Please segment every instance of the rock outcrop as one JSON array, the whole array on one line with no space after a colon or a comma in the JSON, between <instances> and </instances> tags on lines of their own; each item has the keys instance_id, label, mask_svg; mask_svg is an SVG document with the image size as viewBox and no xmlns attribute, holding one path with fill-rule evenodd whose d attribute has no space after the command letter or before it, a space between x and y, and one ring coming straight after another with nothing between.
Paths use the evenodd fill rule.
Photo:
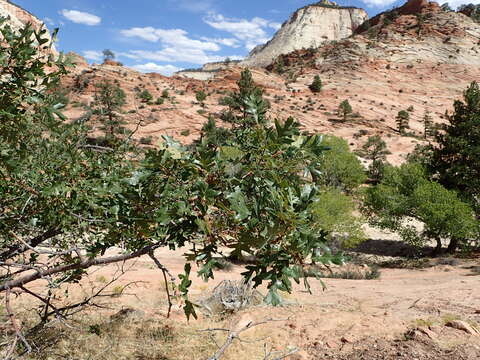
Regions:
<instances>
[{"instance_id":1,"label":"rock outcrop","mask_svg":"<svg viewBox=\"0 0 480 360\"><path fill-rule=\"evenodd\" d=\"M0 0L0 17L9 18L8 24L10 25L13 30L18 30L22 28L29 23L37 30L41 29L43 27L48 30L43 21L42 21L32 14L26 10L8 0ZM52 46L51 51L56 55L58 54L54 46ZM51 33L48 33L49 38Z\"/></svg>"},{"instance_id":2,"label":"rock outcrop","mask_svg":"<svg viewBox=\"0 0 480 360\"><path fill-rule=\"evenodd\" d=\"M342 7L322 2L304 7L296 11L274 36L270 41L253 49L248 58L241 65L263 67L269 65L274 59L280 55L304 48L317 48L327 41L344 39L352 35L357 28L368 19L367 13L362 9L351 7Z\"/></svg>"},{"instance_id":3,"label":"rock outcrop","mask_svg":"<svg viewBox=\"0 0 480 360\"><path fill-rule=\"evenodd\" d=\"M230 61L225 61L208 63L204 64L201 68L195 69L186 69L177 72L174 74L184 78L188 78L205 81L214 78L216 73L220 72L220 71L229 69L238 65L239 61L237 60L228 60Z\"/></svg>"}]
</instances>

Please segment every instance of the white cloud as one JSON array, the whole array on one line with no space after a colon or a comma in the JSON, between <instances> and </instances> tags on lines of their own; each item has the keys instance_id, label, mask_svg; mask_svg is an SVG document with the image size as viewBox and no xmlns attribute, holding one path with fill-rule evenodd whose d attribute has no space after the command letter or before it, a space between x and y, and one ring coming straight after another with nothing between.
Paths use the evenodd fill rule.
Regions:
<instances>
[{"instance_id":1,"label":"white cloud","mask_svg":"<svg viewBox=\"0 0 480 360\"><path fill-rule=\"evenodd\" d=\"M185 30L179 29L164 29L149 27L136 27L120 31L124 37L132 38L136 38L151 42L159 43L161 47L159 50L133 50L119 55L129 58L144 61L146 60L158 62L185 62L195 64L202 64L209 62L222 60L224 58L211 54L221 50L220 44L226 44L235 45L235 41L228 41L228 39L209 39L207 38L200 40L190 38Z\"/></svg>"},{"instance_id":2,"label":"white cloud","mask_svg":"<svg viewBox=\"0 0 480 360\"><path fill-rule=\"evenodd\" d=\"M141 72L156 72L168 76L172 75L173 73L181 70L181 68L175 66L170 64L165 65L161 65L151 62L147 63L133 66L131 67Z\"/></svg>"},{"instance_id":3,"label":"white cloud","mask_svg":"<svg viewBox=\"0 0 480 360\"><path fill-rule=\"evenodd\" d=\"M92 26L97 25L101 23L101 18L98 16L85 12L74 10L70 10L64 9L60 11L61 15L62 15L69 20L75 23L87 25Z\"/></svg>"},{"instance_id":4,"label":"white cloud","mask_svg":"<svg viewBox=\"0 0 480 360\"><path fill-rule=\"evenodd\" d=\"M216 29L230 33L236 38L242 41L247 49L250 50L257 45L267 42L270 38L266 30L270 28L271 29L278 30L282 26L278 23L267 20L262 18L256 17L250 20L244 19L235 19L227 18L220 14L210 13L204 20L204 22Z\"/></svg>"},{"instance_id":5,"label":"white cloud","mask_svg":"<svg viewBox=\"0 0 480 360\"><path fill-rule=\"evenodd\" d=\"M220 47L216 43L209 41L203 41L191 39L187 36L188 34L185 30L177 29L162 29L150 27L146 27L142 28L133 28L125 30L121 30L121 34L126 37L135 37L152 42L160 42L167 45L175 46L176 48L195 49L206 51L219 51Z\"/></svg>"},{"instance_id":6,"label":"white cloud","mask_svg":"<svg viewBox=\"0 0 480 360\"><path fill-rule=\"evenodd\" d=\"M205 41L213 42L215 43L229 47L238 48L241 46L239 40L234 38L214 38L202 37L201 39Z\"/></svg>"},{"instance_id":7,"label":"white cloud","mask_svg":"<svg viewBox=\"0 0 480 360\"><path fill-rule=\"evenodd\" d=\"M457 9L460 5L467 4L480 4L480 0L470 0L472 1L464 0L455 0L451 1L448 1L449 4L452 9ZM440 1L440 3L444 3L442 2Z\"/></svg>"},{"instance_id":8,"label":"white cloud","mask_svg":"<svg viewBox=\"0 0 480 360\"><path fill-rule=\"evenodd\" d=\"M42 20L45 22L43 23L47 25L54 26L55 24L55 23L51 18L47 17L46 17Z\"/></svg>"},{"instance_id":9,"label":"white cloud","mask_svg":"<svg viewBox=\"0 0 480 360\"><path fill-rule=\"evenodd\" d=\"M83 56L84 57L89 60L92 60L96 62L100 62L103 61L103 53L99 51L89 50L82 52Z\"/></svg>"},{"instance_id":10,"label":"white cloud","mask_svg":"<svg viewBox=\"0 0 480 360\"><path fill-rule=\"evenodd\" d=\"M167 47L158 51L136 50L132 50L125 54L123 53L118 55L132 59L139 60L146 60L162 62L183 62L195 64L203 64L209 62L214 62L223 60L224 57L208 54L201 50L197 49L182 49L180 52L177 48L171 47Z\"/></svg>"},{"instance_id":11,"label":"white cloud","mask_svg":"<svg viewBox=\"0 0 480 360\"><path fill-rule=\"evenodd\" d=\"M363 3L370 7L385 8L390 5L396 2L398 0L362 0Z\"/></svg>"}]
</instances>

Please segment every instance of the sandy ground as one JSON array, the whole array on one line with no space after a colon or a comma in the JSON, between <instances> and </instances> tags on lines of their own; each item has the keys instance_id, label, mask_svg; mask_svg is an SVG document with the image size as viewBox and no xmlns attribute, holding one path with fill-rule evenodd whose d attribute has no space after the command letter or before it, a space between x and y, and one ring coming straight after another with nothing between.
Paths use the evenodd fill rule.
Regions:
<instances>
[{"instance_id":1,"label":"sandy ground","mask_svg":"<svg viewBox=\"0 0 480 360\"><path fill-rule=\"evenodd\" d=\"M480 359L480 333L472 334L445 325L450 321L459 320L480 330L480 262L478 257L467 259L430 259L428 267L404 269L382 268L380 278L375 280L324 279L326 290L318 280L311 280L311 295L301 286L296 286L293 294L284 294L285 305L280 307L257 306L226 317L210 318L201 314L198 320L190 323L197 328L210 328L215 327L235 329L249 322L270 319L278 320L248 330L242 338L253 341L232 346L232 353L226 353L225 359L258 359L265 345L278 349L300 349L288 359ZM123 296L101 301L111 308L106 312L112 314L123 308L139 309L150 319L165 321L167 307L163 276L148 257L123 265L128 271L112 286L113 290L134 282L133 286L127 288ZM193 299L202 298L223 280L241 279L242 266L233 265L228 271L219 271L214 280L206 283L194 276L191 294ZM84 289L101 285L115 276L119 269L115 264L94 270L83 285ZM174 274L181 274L184 263L181 250L173 252L161 250L155 255ZM184 327L187 323L181 309L182 303L175 303L170 321ZM25 301L31 306L31 299L19 298L18 305ZM177 359L189 359L188 355L183 354Z\"/></svg>"}]
</instances>

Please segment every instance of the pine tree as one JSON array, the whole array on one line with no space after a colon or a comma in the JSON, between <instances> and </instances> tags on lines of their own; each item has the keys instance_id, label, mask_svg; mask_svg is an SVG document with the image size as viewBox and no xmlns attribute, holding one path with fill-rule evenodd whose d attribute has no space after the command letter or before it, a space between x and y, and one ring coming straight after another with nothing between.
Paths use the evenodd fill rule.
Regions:
<instances>
[{"instance_id":1,"label":"pine tree","mask_svg":"<svg viewBox=\"0 0 480 360\"><path fill-rule=\"evenodd\" d=\"M429 111L426 111L423 118L424 130L424 139L428 139L430 137L434 135L434 126L432 118Z\"/></svg>"},{"instance_id":2,"label":"pine tree","mask_svg":"<svg viewBox=\"0 0 480 360\"><path fill-rule=\"evenodd\" d=\"M378 182L382 179L387 155L392 154L387 148L386 144L379 135L375 135L368 138L367 142L363 145L361 150L357 152L360 156L373 161L370 165L368 171L371 181Z\"/></svg>"},{"instance_id":3,"label":"pine tree","mask_svg":"<svg viewBox=\"0 0 480 360\"><path fill-rule=\"evenodd\" d=\"M104 49L106 50L103 50L104 61L108 60L112 60L115 59L116 55L115 54L112 50L108 49Z\"/></svg>"},{"instance_id":4,"label":"pine tree","mask_svg":"<svg viewBox=\"0 0 480 360\"><path fill-rule=\"evenodd\" d=\"M315 75L314 79L310 86L309 87L312 92L317 93L321 91L323 85L319 75Z\"/></svg>"},{"instance_id":5,"label":"pine tree","mask_svg":"<svg viewBox=\"0 0 480 360\"><path fill-rule=\"evenodd\" d=\"M117 85L108 80L106 80L96 85L96 92L94 98L94 112L99 115L100 119L103 124L108 137L111 139L115 139L115 134L122 122L119 113L126 101L126 96L123 90Z\"/></svg>"},{"instance_id":6,"label":"pine tree","mask_svg":"<svg viewBox=\"0 0 480 360\"><path fill-rule=\"evenodd\" d=\"M254 82L250 70L246 69L242 71L240 79L237 83L238 87L238 91L231 94L221 100L221 104L228 106L228 110L222 114L222 120L236 125L245 126L249 126L266 121L265 114L270 107L269 102L263 98L263 91ZM257 109L253 115L250 110L253 108Z\"/></svg>"},{"instance_id":7,"label":"pine tree","mask_svg":"<svg viewBox=\"0 0 480 360\"><path fill-rule=\"evenodd\" d=\"M408 111L402 110L398 112L396 119L397 127L400 134L404 135L406 131L409 127L409 123L410 115Z\"/></svg>"},{"instance_id":8,"label":"pine tree","mask_svg":"<svg viewBox=\"0 0 480 360\"><path fill-rule=\"evenodd\" d=\"M196 99L200 104L203 108L205 106L204 101L206 100L207 96L207 94L202 90L200 90L196 92Z\"/></svg>"},{"instance_id":9,"label":"pine tree","mask_svg":"<svg viewBox=\"0 0 480 360\"><path fill-rule=\"evenodd\" d=\"M350 104L347 99L343 101L342 101L339 106L339 114L341 114L343 118L343 121L346 121L348 116L349 115L351 114L353 110Z\"/></svg>"},{"instance_id":10,"label":"pine tree","mask_svg":"<svg viewBox=\"0 0 480 360\"><path fill-rule=\"evenodd\" d=\"M463 101L457 99L454 103L454 112L451 116L447 115L448 124L443 127L443 131L435 133L435 141L438 145L433 148L432 164L431 164L433 172L438 175L441 183L448 188L457 191L473 205L477 213L480 214L480 89L477 82L472 82L465 92Z\"/></svg>"}]
</instances>

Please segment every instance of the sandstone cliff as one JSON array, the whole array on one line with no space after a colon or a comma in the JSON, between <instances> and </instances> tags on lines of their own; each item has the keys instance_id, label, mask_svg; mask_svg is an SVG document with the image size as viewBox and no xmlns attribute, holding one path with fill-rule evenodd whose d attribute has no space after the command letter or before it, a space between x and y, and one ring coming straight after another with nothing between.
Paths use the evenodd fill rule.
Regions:
<instances>
[{"instance_id":1,"label":"sandstone cliff","mask_svg":"<svg viewBox=\"0 0 480 360\"><path fill-rule=\"evenodd\" d=\"M274 59L280 55L304 48L314 48L318 47L327 41L344 39L350 36L362 23L368 19L367 13L362 9L350 7L339 7L317 3L297 10L268 43L257 47L253 49L249 56L242 64L246 66L268 66Z\"/></svg>"},{"instance_id":2,"label":"sandstone cliff","mask_svg":"<svg viewBox=\"0 0 480 360\"><path fill-rule=\"evenodd\" d=\"M12 28L14 30L18 30L24 27L28 23L32 25L37 30L43 27L47 30L47 28L43 22L35 16L26 10L8 0L0 0L0 17L10 18L8 23ZM52 50L55 55L58 53L52 45Z\"/></svg>"}]
</instances>

